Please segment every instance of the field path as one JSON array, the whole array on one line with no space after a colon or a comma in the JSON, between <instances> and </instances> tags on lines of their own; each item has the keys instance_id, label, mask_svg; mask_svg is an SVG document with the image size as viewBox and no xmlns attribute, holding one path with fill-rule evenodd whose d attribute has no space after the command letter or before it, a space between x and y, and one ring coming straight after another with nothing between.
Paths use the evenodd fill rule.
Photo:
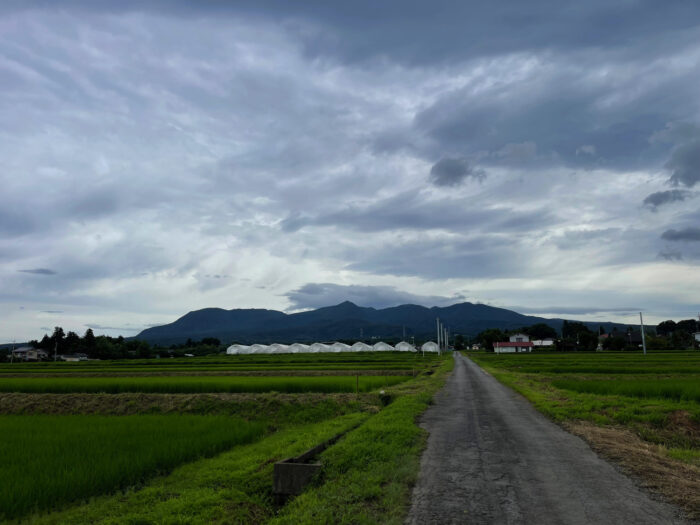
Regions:
<instances>
[{"instance_id":1,"label":"field path","mask_svg":"<svg viewBox=\"0 0 700 525\"><path fill-rule=\"evenodd\" d=\"M407 522L412 524L447 523L474 524L657 524L684 523L678 510L669 505L653 500L629 479L599 457L580 439L568 433L538 412L522 397L501 384L470 360L455 353L455 370L422 418L422 426L430 433Z\"/></svg>"}]
</instances>

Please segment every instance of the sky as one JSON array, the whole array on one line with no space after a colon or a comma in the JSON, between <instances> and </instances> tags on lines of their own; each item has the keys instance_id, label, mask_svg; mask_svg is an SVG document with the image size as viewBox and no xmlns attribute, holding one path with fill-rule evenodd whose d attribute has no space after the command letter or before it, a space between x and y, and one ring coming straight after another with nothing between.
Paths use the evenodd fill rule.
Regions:
<instances>
[{"instance_id":1,"label":"sky","mask_svg":"<svg viewBox=\"0 0 700 525\"><path fill-rule=\"evenodd\" d=\"M642 310L648 323L698 316L700 298L700 2L627 0L474 2L461 1L245 2L109 1L9 2L0 11L0 343L38 338L58 325L75 332L130 336L200 308L267 308L291 312L349 301L378 308L407 303L443 306L466 300L542 316L634 323Z\"/></svg>"}]
</instances>

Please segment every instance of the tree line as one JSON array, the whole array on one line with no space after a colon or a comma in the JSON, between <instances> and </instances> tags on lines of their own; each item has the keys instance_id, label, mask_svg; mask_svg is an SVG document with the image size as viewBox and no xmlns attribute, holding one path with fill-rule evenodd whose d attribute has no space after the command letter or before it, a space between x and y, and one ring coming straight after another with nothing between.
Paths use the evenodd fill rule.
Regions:
<instances>
[{"instance_id":1,"label":"tree line","mask_svg":"<svg viewBox=\"0 0 700 525\"><path fill-rule=\"evenodd\" d=\"M493 351L494 342L508 341L510 336L519 333L527 334L532 341L550 338L554 340L554 346L543 347L549 350L570 351L593 351L599 348L612 351L638 350L642 343L640 327L628 327L622 330L615 327L608 333L601 324L595 332L583 323L564 320L561 335L551 326L541 323L512 330L486 329L472 339L458 334L455 338L455 350L461 350L472 344L479 344L482 349ZM651 350L675 349L680 350L698 348L698 344L693 335L700 330L699 322L693 319L688 319L677 322L670 320L660 323L656 326L645 327L645 339L647 348Z\"/></svg>"},{"instance_id":2,"label":"tree line","mask_svg":"<svg viewBox=\"0 0 700 525\"><path fill-rule=\"evenodd\" d=\"M176 344L168 346L151 345L146 341L131 339L126 339L122 336L114 337L103 335L95 336L93 330L88 328L82 337L72 331L65 332L62 327L57 326L51 335L45 334L41 340L31 340L28 345L46 351L51 360L56 355L67 355L83 354L90 359L118 359L164 357L181 357L186 354L197 355L206 355L214 353L218 353L222 350L220 340L216 338L205 338L200 341L189 339L183 344Z\"/></svg>"}]
</instances>

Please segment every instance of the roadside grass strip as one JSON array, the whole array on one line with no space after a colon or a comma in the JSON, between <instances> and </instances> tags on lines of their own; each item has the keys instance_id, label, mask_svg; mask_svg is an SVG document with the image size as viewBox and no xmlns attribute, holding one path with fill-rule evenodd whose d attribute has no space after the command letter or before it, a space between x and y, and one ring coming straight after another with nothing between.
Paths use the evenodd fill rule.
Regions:
<instances>
[{"instance_id":1,"label":"roadside grass strip","mask_svg":"<svg viewBox=\"0 0 700 525\"><path fill-rule=\"evenodd\" d=\"M642 398L655 398L675 400L700 402L700 376L693 379L667 379L663 378L653 379L632 379L584 380L553 380L551 384L557 388L586 393L608 395L621 395Z\"/></svg>"},{"instance_id":2,"label":"roadside grass strip","mask_svg":"<svg viewBox=\"0 0 700 525\"><path fill-rule=\"evenodd\" d=\"M418 425L418 418L428 406L434 394L441 387L454 362L451 356L447 356L436 373L398 386L393 393L398 396L394 402L321 455L325 466L323 478L312 488L306 491L283 508L277 517L269 522L274 524L325 523L344 524L403 524L409 508L412 488L417 479L421 454L426 442L426 433Z\"/></svg>"},{"instance_id":3,"label":"roadside grass strip","mask_svg":"<svg viewBox=\"0 0 700 525\"><path fill-rule=\"evenodd\" d=\"M0 392L51 393L119 393L134 392L157 393L210 393L215 392L238 393L272 392L289 393L327 393L350 392L368 392L379 388L391 386L407 380L408 376L388 376L200 376L93 377L59 377L3 378L0 382Z\"/></svg>"},{"instance_id":4,"label":"roadside grass strip","mask_svg":"<svg viewBox=\"0 0 700 525\"><path fill-rule=\"evenodd\" d=\"M62 416L33 415L29 416L0 416L0 464L2 468L0 479L0 520L17 518L21 516L141 483L146 479L183 463L218 453L233 446L254 441L262 437L266 430L265 422L247 422L241 419L222 416L148 416Z\"/></svg>"},{"instance_id":5,"label":"roadside grass strip","mask_svg":"<svg viewBox=\"0 0 700 525\"><path fill-rule=\"evenodd\" d=\"M91 524L156 523L220 524L238 523L245 524L265 523L275 515L272 491L272 474L274 462L294 456L340 433L356 426L367 418L368 414L356 413L330 419L319 423L287 427L254 443L235 447L215 457L192 462L177 468L171 474L153 479L141 487L122 493L94 498L90 502L47 514L31 516L29 521L38 524Z\"/></svg>"}]
</instances>

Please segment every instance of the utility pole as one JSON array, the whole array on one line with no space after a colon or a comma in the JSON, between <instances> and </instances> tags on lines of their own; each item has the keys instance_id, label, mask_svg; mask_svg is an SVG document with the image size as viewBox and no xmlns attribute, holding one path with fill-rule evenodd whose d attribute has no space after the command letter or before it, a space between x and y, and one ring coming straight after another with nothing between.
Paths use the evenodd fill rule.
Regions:
<instances>
[{"instance_id":1,"label":"utility pole","mask_svg":"<svg viewBox=\"0 0 700 525\"><path fill-rule=\"evenodd\" d=\"M436 319L437 333L437 340L438 350L440 350L440 345L441 341L440 334L440 325L439 318Z\"/></svg>"},{"instance_id":2,"label":"utility pole","mask_svg":"<svg viewBox=\"0 0 700 525\"><path fill-rule=\"evenodd\" d=\"M645 338L644 327L642 313L641 311L639 315L640 315L641 335L642 339L643 351L644 355L646 355L646 347Z\"/></svg>"},{"instance_id":3,"label":"utility pole","mask_svg":"<svg viewBox=\"0 0 700 525\"><path fill-rule=\"evenodd\" d=\"M55 340L54 355L54 362L58 361L57 360L57 336Z\"/></svg>"}]
</instances>

